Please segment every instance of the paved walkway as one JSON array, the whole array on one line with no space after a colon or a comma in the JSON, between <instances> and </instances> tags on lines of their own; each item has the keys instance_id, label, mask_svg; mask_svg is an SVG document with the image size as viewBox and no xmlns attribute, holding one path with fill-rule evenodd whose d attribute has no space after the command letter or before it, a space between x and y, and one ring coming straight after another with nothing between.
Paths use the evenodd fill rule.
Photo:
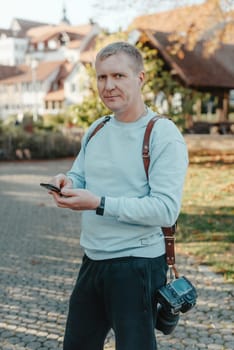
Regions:
<instances>
[{"instance_id":1,"label":"paved walkway","mask_svg":"<svg viewBox=\"0 0 234 350\"><path fill-rule=\"evenodd\" d=\"M39 186L40 182L49 180L52 175L59 172L65 172L72 162L68 160L63 161L0 163L0 350L7 350L61 350L69 296L75 281L81 261L82 252L79 246L80 213L56 208L47 192ZM223 283L222 277L215 275L203 266L198 266L184 257L178 257L178 264L183 273L192 279L198 288L199 297L197 307L187 314L182 315L180 323L172 336L164 336L158 333L159 350L186 350L196 349L227 350L234 349L233 325L234 315L233 286ZM107 339L105 349L114 350L114 338L111 333Z\"/></svg>"}]
</instances>

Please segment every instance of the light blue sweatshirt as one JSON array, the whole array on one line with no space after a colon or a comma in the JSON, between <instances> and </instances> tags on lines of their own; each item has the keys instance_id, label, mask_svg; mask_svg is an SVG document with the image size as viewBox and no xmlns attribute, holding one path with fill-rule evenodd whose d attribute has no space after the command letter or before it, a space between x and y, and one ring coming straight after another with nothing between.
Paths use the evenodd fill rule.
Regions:
<instances>
[{"instance_id":1,"label":"light blue sweatshirt","mask_svg":"<svg viewBox=\"0 0 234 350\"><path fill-rule=\"evenodd\" d=\"M148 122L155 114L152 110L148 109L148 114L134 122L126 123L118 121L114 117L87 142L87 136L103 118L94 122L84 137L82 143L82 147L67 176L72 179L74 188L85 188L97 195L106 197L104 215L102 216L96 215L95 211L91 210L82 212L82 227L80 243L89 258L96 260L127 256L150 257L156 257L165 253L164 237L161 228L163 226L172 226L176 221L180 211L183 186L188 165L188 159L187 148L183 137L173 122L167 119L161 119L157 121L151 133L150 142L150 152L149 181L147 180L142 157L142 146L145 129Z\"/></svg>"}]
</instances>

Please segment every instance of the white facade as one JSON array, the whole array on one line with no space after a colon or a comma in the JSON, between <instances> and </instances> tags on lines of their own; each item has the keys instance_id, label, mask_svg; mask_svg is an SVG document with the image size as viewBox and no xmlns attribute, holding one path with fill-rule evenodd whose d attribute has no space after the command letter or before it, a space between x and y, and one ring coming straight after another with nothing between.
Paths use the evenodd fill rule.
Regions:
<instances>
[{"instance_id":1,"label":"white facade","mask_svg":"<svg viewBox=\"0 0 234 350\"><path fill-rule=\"evenodd\" d=\"M24 59L25 59L25 63L28 64L34 60L39 61L57 61L62 60L65 58L64 51L60 49L53 51L40 51L40 50L32 52L27 52Z\"/></svg>"},{"instance_id":2,"label":"white facade","mask_svg":"<svg viewBox=\"0 0 234 350\"><path fill-rule=\"evenodd\" d=\"M4 120L7 116L12 115L22 114L28 112L34 113L41 114L45 113L45 108L44 99L50 88L51 84L54 80L58 74L59 68L57 68L45 79L42 81L34 80L36 81L31 80L18 82L6 83L0 83L0 118Z\"/></svg>"},{"instance_id":3,"label":"white facade","mask_svg":"<svg viewBox=\"0 0 234 350\"><path fill-rule=\"evenodd\" d=\"M28 39L26 38L19 38L9 37L4 34L1 34L0 39L0 64L13 66L18 65L24 63L25 59L25 56L28 44Z\"/></svg>"},{"instance_id":4,"label":"white facade","mask_svg":"<svg viewBox=\"0 0 234 350\"><path fill-rule=\"evenodd\" d=\"M30 79L26 79L17 77L9 82L7 80L0 82L0 119L4 119L10 115L22 115L25 113L31 113L34 115L42 115L46 113L56 114L63 108L70 105L82 103L84 97L88 95L89 77L85 68L81 63L77 63L66 77L64 80L62 89L64 97L62 101L60 98L56 99L56 94L57 90L56 88L51 91L53 85L53 89L57 85L56 81L63 64L62 63L50 73L46 78L38 80L36 73L32 75ZM46 102L48 92L55 93L54 101Z\"/></svg>"},{"instance_id":5,"label":"white facade","mask_svg":"<svg viewBox=\"0 0 234 350\"><path fill-rule=\"evenodd\" d=\"M12 25L10 30L4 30L0 31L0 65L11 66L17 67L19 72L22 68L23 70L21 75L12 76L10 71L6 78L7 67L5 67L3 77L0 81L0 119L5 119L7 116L21 114L27 112L35 114L54 113L58 112L65 106L81 103L85 95L87 95L88 80L89 78L84 65L80 63L80 53L90 46L90 44L99 31L99 27L95 25L92 27L87 25L88 29L87 34L84 34L87 29L82 33L83 27L79 33L79 27L45 26L40 26L33 29L32 36L23 38L18 36L22 33L22 28L19 21L13 20ZM33 70L32 67L33 62L37 62L38 65L42 64L44 72L51 72L42 79L37 74L37 69ZM62 62L67 62L63 68L59 74Z\"/></svg>"},{"instance_id":6,"label":"white facade","mask_svg":"<svg viewBox=\"0 0 234 350\"><path fill-rule=\"evenodd\" d=\"M89 81L89 78L87 72L85 68L82 64L77 64L71 73L67 78L65 81L64 86L64 91L66 98L66 105L77 104L82 103L83 99L87 95L89 90L87 89Z\"/></svg>"}]
</instances>

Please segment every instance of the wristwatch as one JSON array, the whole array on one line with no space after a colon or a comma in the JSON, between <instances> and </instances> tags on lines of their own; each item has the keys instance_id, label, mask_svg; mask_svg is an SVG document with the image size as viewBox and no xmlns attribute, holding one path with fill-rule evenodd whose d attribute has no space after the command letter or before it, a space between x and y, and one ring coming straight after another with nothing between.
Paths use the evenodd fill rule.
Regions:
<instances>
[{"instance_id":1,"label":"wristwatch","mask_svg":"<svg viewBox=\"0 0 234 350\"><path fill-rule=\"evenodd\" d=\"M103 216L104 214L105 201L105 197L101 197L100 203L98 207L96 209L96 214L99 215Z\"/></svg>"}]
</instances>

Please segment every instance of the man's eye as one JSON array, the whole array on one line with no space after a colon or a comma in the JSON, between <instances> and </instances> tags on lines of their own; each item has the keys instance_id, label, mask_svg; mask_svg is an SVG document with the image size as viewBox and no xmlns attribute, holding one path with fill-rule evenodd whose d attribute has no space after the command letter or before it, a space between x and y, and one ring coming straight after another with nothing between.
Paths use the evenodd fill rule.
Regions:
<instances>
[{"instance_id":1,"label":"man's eye","mask_svg":"<svg viewBox=\"0 0 234 350\"><path fill-rule=\"evenodd\" d=\"M98 81L100 81L104 80L105 77L103 76L99 76L98 79Z\"/></svg>"},{"instance_id":2,"label":"man's eye","mask_svg":"<svg viewBox=\"0 0 234 350\"><path fill-rule=\"evenodd\" d=\"M123 77L123 75L119 73L114 76L118 79L119 79Z\"/></svg>"}]
</instances>

